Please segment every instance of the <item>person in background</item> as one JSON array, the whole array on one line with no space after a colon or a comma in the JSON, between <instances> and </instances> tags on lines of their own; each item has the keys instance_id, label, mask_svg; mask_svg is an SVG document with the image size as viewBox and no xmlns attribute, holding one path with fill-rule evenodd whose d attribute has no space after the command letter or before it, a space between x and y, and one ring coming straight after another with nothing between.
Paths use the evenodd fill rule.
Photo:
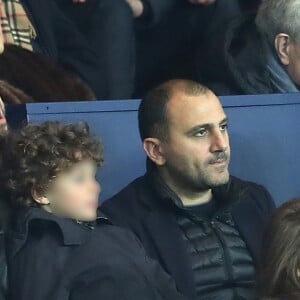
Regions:
<instances>
[{"instance_id":1,"label":"person in background","mask_svg":"<svg viewBox=\"0 0 300 300\"><path fill-rule=\"evenodd\" d=\"M192 58L196 55L197 44L206 44L205 34L211 27L227 18L240 14L239 0L109 0L87 0L83 1L55 0L57 7L72 21L74 25L86 38L88 42L98 54L98 58L106 79L106 86L109 91L110 98L123 99L139 98L149 89L160 82L175 77L194 77L195 70Z\"/></svg>"},{"instance_id":2,"label":"person in background","mask_svg":"<svg viewBox=\"0 0 300 300\"><path fill-rule=\"evenodd\" d=\"M234 19L224 26L211 33L211 37L205 46L212 51L198 57L198 80L204 82L218 95L253 94L280 93L290 93L299 92L300 80L300 0L263 0L259 6L257 14L246 15Z\"/></svg>"},{"instance_id":3,"label":"person in background","mask_svg":"<svg viewBox=\"0 0 300 300\"><path fill-rule=\"evenodd\" d=\"M95 100L96 96L88 85L77 76L61 67L55 60L48 58L36 53L15 45L7 44L4 51L0 56L0 94L5 103L17 103L40 102L63 101L74 101Z\"/></svg>"},{"instance_id":4,"label":"person in background","mask_svg":"<svg viewBox=\"0 0 300 300\"><path fill-rule=\"evenodd\" d=\"M36 43L40 45L40 37L38 38L34 28L21 2L18 1L0 0L1 21L0 26L0 94L4 103L23 103L41 101L59 101L94 100L96 96L89 86L74 73L63 68L58 62L56 56L48 55L54 51L50 51L50 47L52 39L49 39L49 44L40 47L47 50L47 55L36 53L41 51L34 46ZM23 5L27 8L29 3ZM43 10L44 5L39 8ZM34 15L28 14L32 17ZM72 56L70 51L70 57Z\"/></svg>"},{"instance_id":5,"label":"person in background","mask_svg":"<svg viewBox=\"0 0 300 300\"><path fill-rule=\"evenodd\" d=\"M94 49L90 46L85 37L74 25L70 19L57 7L54 1L42 0L37 1L33 0L0 0L0 7L1 19L3 39L6 44L13 44L17 46L39 54L53 60L66 70L73 73L79 77L91 88L98 99L105 99L107 95L106 92L106 81Z\"/></svg>"},{"instance_id":6,"label":"person in background","mask_svg":"<svg viewBox=\"0 0 300 300\"><path fill-rule=\"evenodd\" d=\"M5 195L0 188L0 300L5 300L7 292L7 267L5 251L4 234L6 220L8 216L7 206L3 204ZM3 147L5 137L8 131L8 128L5 113L5 107L3 102L0 97L0 151L2 151L2 145ZM3 45L0 33L0 51L3 51ZM0 157L0 165L2 165L1 159L5 159L1 156ZM1 171L2 173L2 168Z\"/></svg>"},{"instance_id":7,"label":"person in background","mask_svg":"<svg viewBox=\"0 0 300 300\"><path fill-rule=\"evenodd\" d=\"M0 99L0 134L1 136L7 132L7 125L5 113L5 107L3 102L1 98Z\"/></svg>"}]
</instances>

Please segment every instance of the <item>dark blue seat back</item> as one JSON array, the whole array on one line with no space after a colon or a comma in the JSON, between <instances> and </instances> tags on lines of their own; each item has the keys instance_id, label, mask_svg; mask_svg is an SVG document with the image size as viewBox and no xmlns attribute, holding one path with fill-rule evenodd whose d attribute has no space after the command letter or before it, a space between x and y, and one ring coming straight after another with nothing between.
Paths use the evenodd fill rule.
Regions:
<instances>
[{"instance_id":1,"label":"dark blue seat back","mask_svg":"<svg viewBox=\"0 0 300 300\"><path fill-rule=\"evenodd\" d=\"M261 183L267 187L278 204L293 197L300 196L300 161L299 157L300 141L300 94L287 94L283 95L237 96L220 98L229 118L229 128L231 139L232 154L231 167L231 173L242 178ZM26 112L28 121L39 122L47 120L59 120L65 122L87 121L92 131L101 138L104 144L105 156L105 163L99 174L99 179L102 186L102 192L100 201L104 201L145 171L145 157L138 132L137 119L138 100L78 102L26 104Z\"/></svg>"}]
</instances>

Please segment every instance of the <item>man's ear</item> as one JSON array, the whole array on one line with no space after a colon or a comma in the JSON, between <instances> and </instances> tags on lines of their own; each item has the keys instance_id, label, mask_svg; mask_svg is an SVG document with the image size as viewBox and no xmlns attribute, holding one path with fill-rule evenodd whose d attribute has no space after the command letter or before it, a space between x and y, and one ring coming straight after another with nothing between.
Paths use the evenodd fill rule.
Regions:
<instances>
[{"instance_id":1,"label":"man's ear","mask_svg":"<svg viewBox=\"0 0 300 300\"><path fill-rule=\"evenodd\" d=\"M155 138L146 138L143 143L145 151L150 160L156 164L156 165L160 166L164 165L166 160L164 155L162 147L162 143L159 139Z\"/></svg>"},{"instance_id":2,"label":"man's ear","mask_svg":"<svg viewBox=\"0 0 300 300\"><path fill-rule=\"evenodd\" d=\"M45 196L40 194L37 190L35 186L34 185L31 189L31 193L32 197L34 200L36 202L41 205L49 205L50 203L49 199Z\"/></svg>"},{"instance_id":3,"label":"man's ear","mask_svg":"<svg viewBox=\"0 0 300 300\"><path fill-rule=\"evenodd\" d=\"M290 63L290 57L291 45L292 41L289 35L284 33L279 33L275 38L274 44L277 55L279 59L284 66L288 66Z\"/></svg>"}]
</instances>

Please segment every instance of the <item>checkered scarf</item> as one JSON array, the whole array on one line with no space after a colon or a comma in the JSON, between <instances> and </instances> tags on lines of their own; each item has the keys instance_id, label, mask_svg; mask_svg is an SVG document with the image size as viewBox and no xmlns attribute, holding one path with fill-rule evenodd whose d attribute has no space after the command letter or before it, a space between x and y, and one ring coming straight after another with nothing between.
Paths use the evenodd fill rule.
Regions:
<instances>
[{"instance_id":1,"label":"checkered scarf","mask_svg":"<svg viewBox=\"0 0 300 300\"><path fill-rule=\"evenodd\" d=\"M8 43L17 45L28 50L32 50L31 40L36 37L36 33L34 28L27 16L27 15L22 5L19 0L0 0L0 14L3 36L4 43Z\"/></svg>"}]
</instances>

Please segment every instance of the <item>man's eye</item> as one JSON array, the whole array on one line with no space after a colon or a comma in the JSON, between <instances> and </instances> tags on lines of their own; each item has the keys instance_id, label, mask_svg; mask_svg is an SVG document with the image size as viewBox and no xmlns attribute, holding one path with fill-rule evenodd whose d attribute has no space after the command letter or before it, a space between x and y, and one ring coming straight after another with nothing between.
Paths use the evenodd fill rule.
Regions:
<instances>
[{"instance_id":1,"label":"man's eye","mask_svg":"<svg viewBox=\"0 0 300 300\"><path fill-rule=\"evenodd\" d=\"M202 129L198 131L195 133L196 138L197 137L201 137L206 135L207 134L207 130L206 129Z\"/></svg>"},{"instance_id":2,"label":"man's eye","mask_svg":"<svg viewBox=\"0 0 300 300\"><path fill-rule=\"evenodd\" d=\"M227 122L226 124L222 124L220 127L221 130L223 131L227 130L228 126Z\"/></svg>"}]
</instances>

